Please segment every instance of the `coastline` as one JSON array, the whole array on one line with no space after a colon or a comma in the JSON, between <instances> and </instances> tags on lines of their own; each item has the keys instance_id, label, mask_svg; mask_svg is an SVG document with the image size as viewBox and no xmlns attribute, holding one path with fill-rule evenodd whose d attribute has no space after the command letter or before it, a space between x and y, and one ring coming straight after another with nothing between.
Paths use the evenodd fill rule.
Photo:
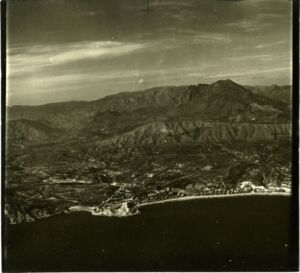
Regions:
<instances>
[{"instance_id":1,"label":"coastline","mask_svg":"<svg viewBox=\"0 0 300 273\"><path fill-rule=\"evenodd\" d=\"M163 200L156 201L143 203L137 205L138 209L142 207L156 204L160 204L170 202L175 202L191 200L202 199L222 198L230 198L244 196L277 196L289 196L293 195L291 193L281 192L268 192L270 193L264 192L260 192L262 193L242 193L230 194L210 195L189 196L184 197L174 198Z\"/></svg>"},{"instance_id":2,"label":"coastline","mask_svg":"<svg viewBox=\"0 0 300 273\"><path fill-rule=\"evenodd\" d=\"M292 193L280 192L264 192L258 193L252 192L254 193L242 193L230 194L208 195L188 196L168 199L142 203L136 205L137 209L144 207L157 204L160 204L172 202L179 202L191 200L209 199L218 198L230 198L248 196L283 196L290 197ZM99 209L95 206L85 206L77 205L69 208L69 212L88 212L92 214L94 216L128 216L132 215L127 213L130 211L120 211L118 210L116 214L112 212L111 212L109 208L103 211L96 211Z\"/></svg>"}]
</instances>

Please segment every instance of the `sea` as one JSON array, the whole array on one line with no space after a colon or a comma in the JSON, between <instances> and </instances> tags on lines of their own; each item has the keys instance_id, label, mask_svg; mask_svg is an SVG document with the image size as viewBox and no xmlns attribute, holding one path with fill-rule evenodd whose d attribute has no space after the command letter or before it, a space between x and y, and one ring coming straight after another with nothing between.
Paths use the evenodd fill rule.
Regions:
<instances>
[{"instance_id":1,"label":"sea","mask_svg":"<svg viewBox=\"0 0 300 273\"><path fill-rule=\"evenodd\" d=\"M297 229L291 202L291 197L285 196L240 196L235 198L222 198L200 199L155 204L143 206L139 215L124 217L93 216L87 212L77 212L59 215L39 220L35 222L4 226L3 232L3 271L17 272L22 271L46 271L50 272L61 271L198 271L298 271L297 238Z\"/></svg>"}]
</instances>

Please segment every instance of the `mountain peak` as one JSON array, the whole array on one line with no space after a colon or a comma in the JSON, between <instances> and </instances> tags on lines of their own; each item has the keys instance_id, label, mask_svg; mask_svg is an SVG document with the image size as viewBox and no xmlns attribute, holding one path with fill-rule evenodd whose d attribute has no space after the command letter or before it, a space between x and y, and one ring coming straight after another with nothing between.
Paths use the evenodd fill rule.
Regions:
<instances>
[{"instance_id":1,"label":"mountain peak","mask_svg":"<svg viewBox=\"0 0 300 273\"><path fill-rule=\"evenodd\" d=\"M232 102L232 100L236 100L248 102L252 94L252 92L241 85L229 79L226 80L220 80L213 83L209 85L209 89L208 87L206 96L218 96L219 99L224 99L229 102Z\"/></svg>"},{"instance_id":2,"label":"mountain peak","mask_svg":"<svg viewBox=\"0 0 300 273\"><path fill-rule=\"evenodd\" d=\"M211 84L213 85L228 86L226 87L233 86L240 86L240 85L233 81L229 79L225 79L227 80L219 80Z\"/></svg>"},{"instance_id":3,"label":"mountain peak","mask_svg":"<svg viewBox=\"0 0 300 273\"><path fill-rule=\"evenodd\" d=\"M211 84L210 87L211 91L218 93L221 92L231 93L238 92L244 92L247 90L241 85L240 85L233 81L229 79L225 79L227 80L219 80Z\"/></svg>"}]
</instances>

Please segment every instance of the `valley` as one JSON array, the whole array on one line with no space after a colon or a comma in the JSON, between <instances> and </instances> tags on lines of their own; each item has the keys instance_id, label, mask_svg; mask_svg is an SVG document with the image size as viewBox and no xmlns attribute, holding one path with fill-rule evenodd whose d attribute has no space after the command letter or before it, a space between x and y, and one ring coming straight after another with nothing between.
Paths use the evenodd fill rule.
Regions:
<instances>
[{"instance_id":1,"label":"valley","mask_svg":"<svg viewBox=\"0 0 300 273\"><path fill-rule=\"evenodd\" d=\"M291 175L291 89L273 86L271 91L281 95L273 97L267 96L268 88L242 86L228 79L209 84L200 84L196 86L158 87L143 91L122 93L94 101L58 103L38 106L13 106L8 108L6 166L5 195L5 217L10 224L35 221L41 218L63 213L70 213L70 207L83 206L94 207L98 213L117 210L125 203L131 212L140 204L182 197L250 193L290 193L292 180Z\"/></svg>"}]
</instances>

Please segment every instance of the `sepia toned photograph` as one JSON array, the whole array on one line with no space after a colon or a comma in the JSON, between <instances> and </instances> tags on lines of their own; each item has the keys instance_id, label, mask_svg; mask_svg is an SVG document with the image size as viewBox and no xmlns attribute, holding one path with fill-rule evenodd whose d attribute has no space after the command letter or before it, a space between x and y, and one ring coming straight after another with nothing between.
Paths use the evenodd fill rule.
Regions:
<instances>
[{"instance_id":1,"label":"sepia toned photograph","mask_svg":"<svg viewBox=\"0 0 300 273\"><path fill-rule=\"evenodd\" d=\"M4 142L2 154L2 272L76 272L139 271L223 272L234 271L299 271L298 248L299 241L298 218L298 162L297 115L299 90L295 60L297 24L298 1L282 0L6 0L2 5L2 87L2 138Z\"/></svg>"}]
</instances>

